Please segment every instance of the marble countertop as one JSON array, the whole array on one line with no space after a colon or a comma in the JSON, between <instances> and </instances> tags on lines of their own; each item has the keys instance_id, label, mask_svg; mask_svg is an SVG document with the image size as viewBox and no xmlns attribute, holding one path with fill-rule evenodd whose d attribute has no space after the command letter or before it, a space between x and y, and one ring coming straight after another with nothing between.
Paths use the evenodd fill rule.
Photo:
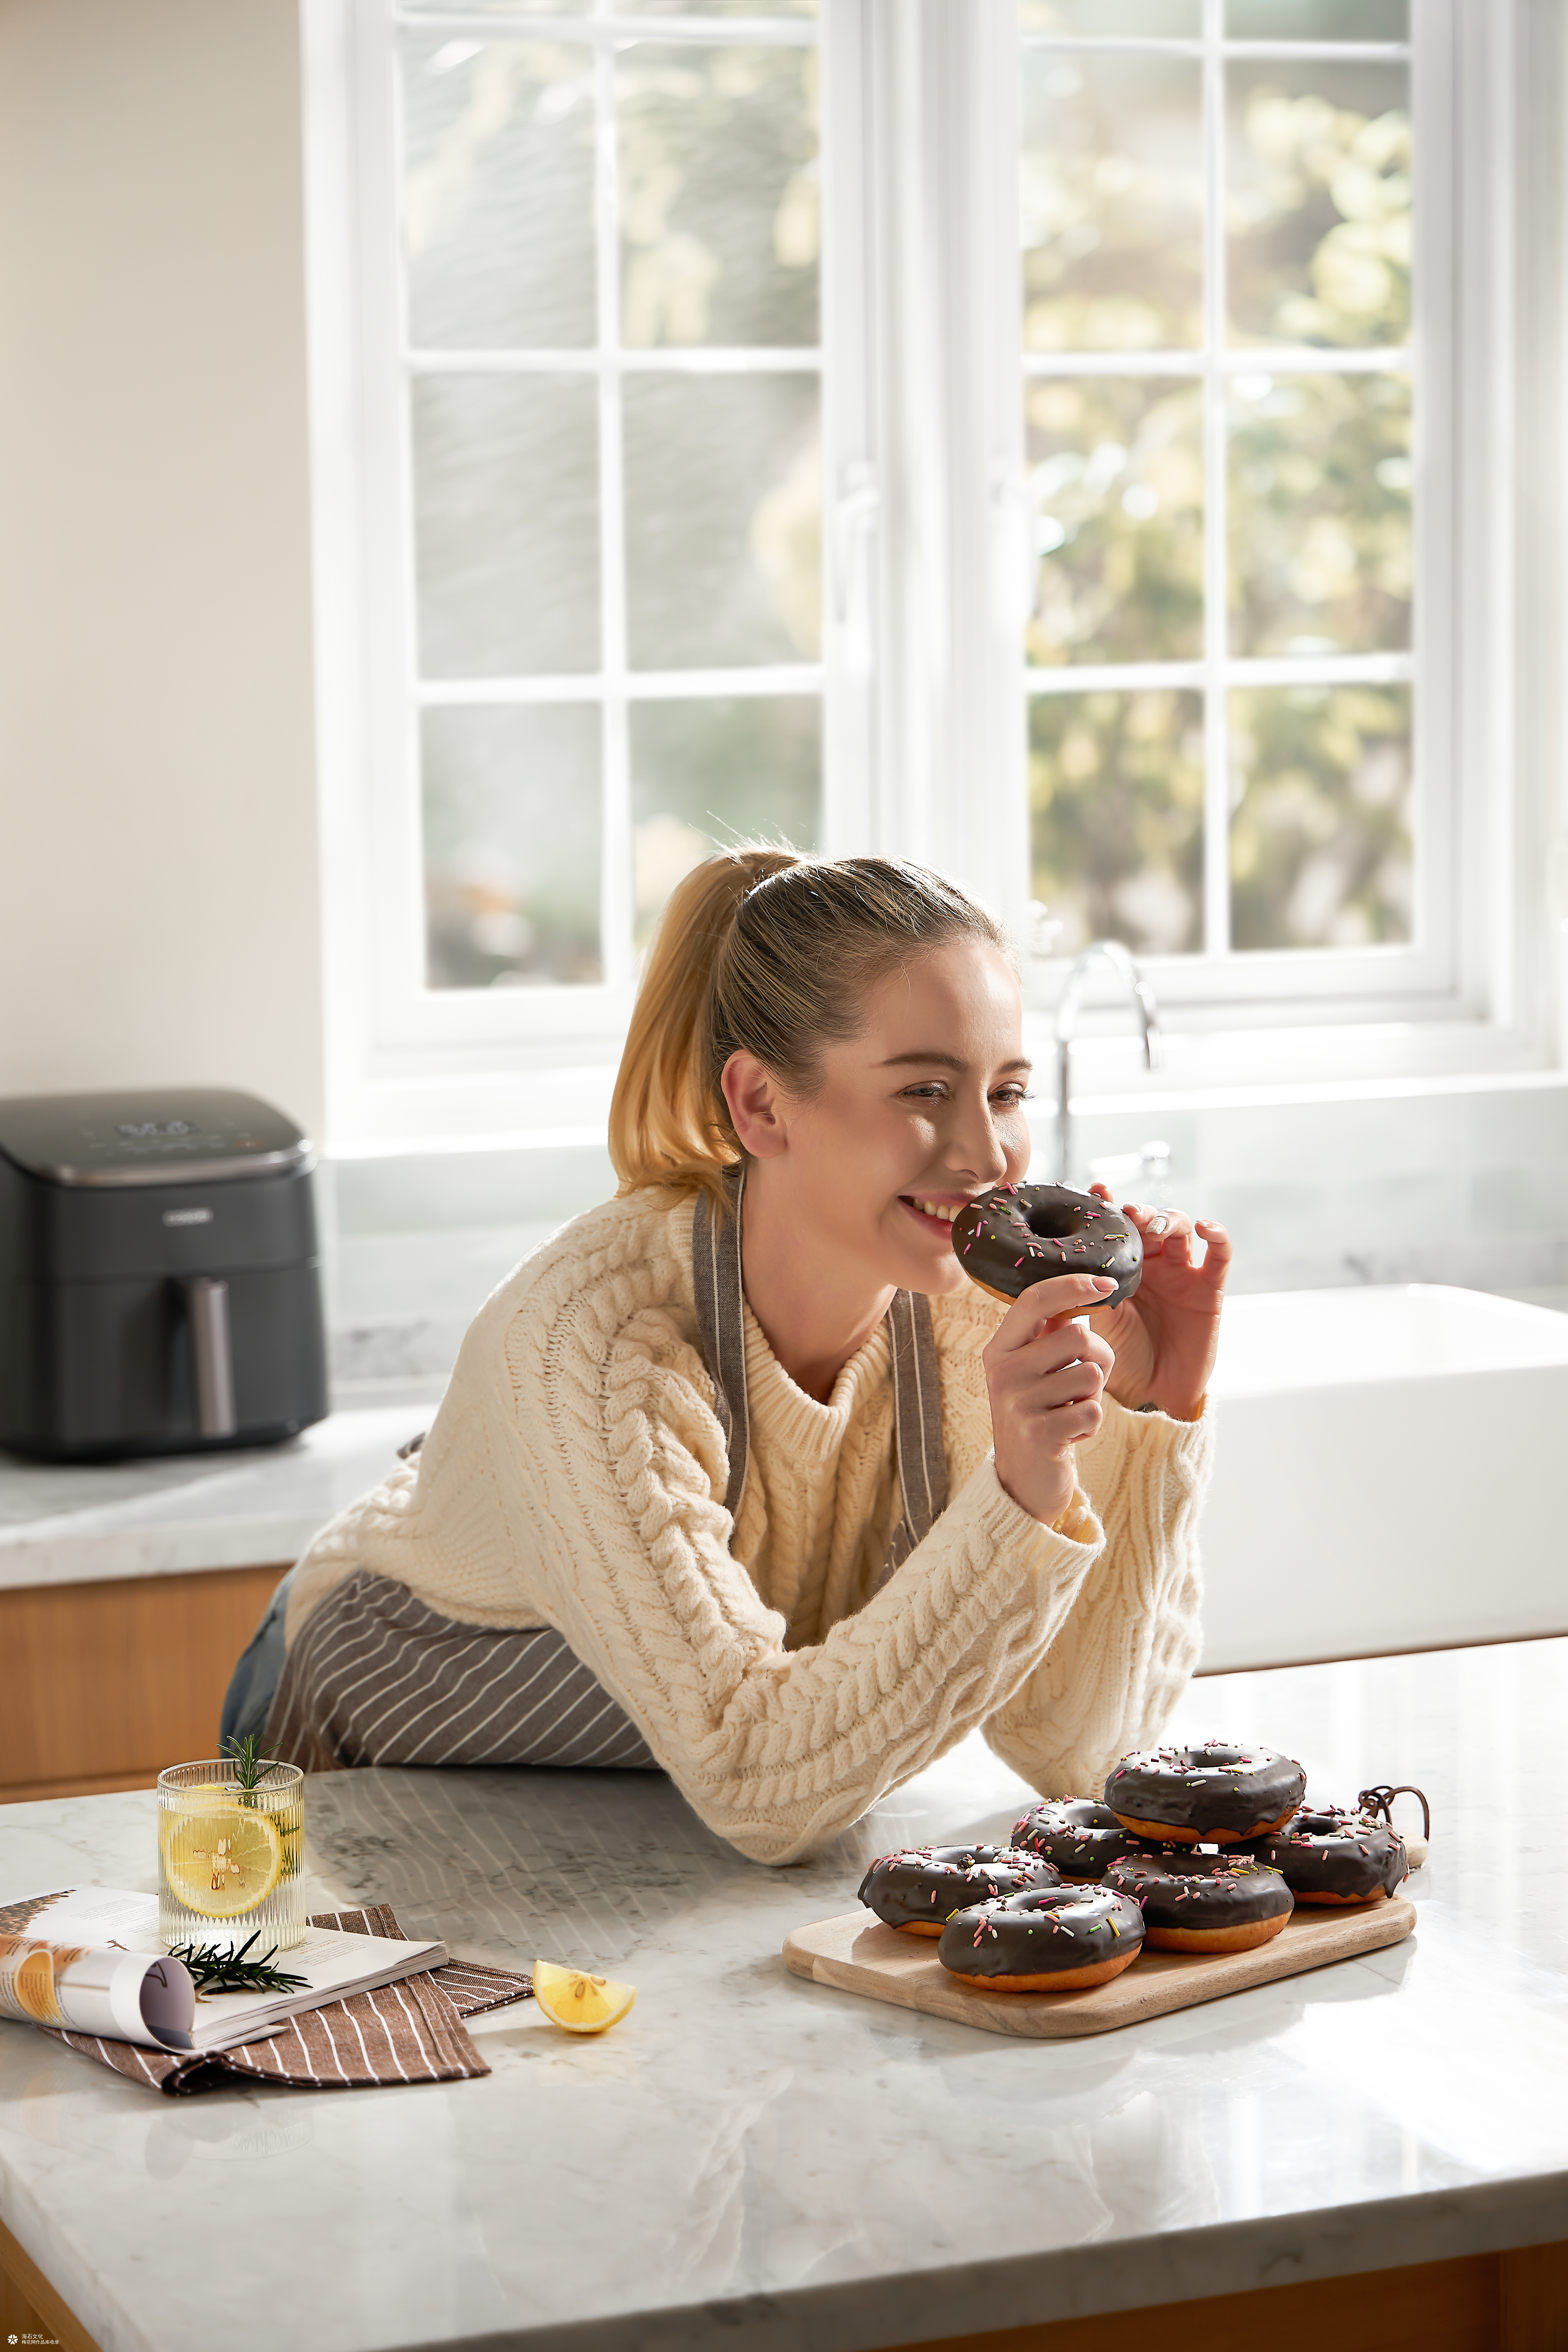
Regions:
<instances>
[{"instance_id":1,"label":"marble countertop","mask_svg":"<svg viewBox=\"0 0 1568 2352\"><path fill-rule=\"evenodd\" d=\"M0 1589L293 1562L326 1520L386 1476L399 1445L428 1425L436 1406L431 1402L337 1412L294 1440L278 1446L97 1465L47 1465L0 1452Z\"/></svg>"},{"instance_id":2,"label":"marble countertop","mask_svg":"<svg viewBox=\"0 0 1568 2352\"><path fill-rule=\"evenodd\" d=\"M1188 1693L1173 1731L1262 1738L1301 1756L1316 1795L1345 1801L1379 1780L1418 1782L1435 1805L1431 1862L1412 1882L1420 1926L1405 1945L1089 2042L1028 2045L793 1979L779 1955L790 1927L849 1909L866 1860L896 1843L1006 1832L1027 1792L972 1738L808 1864L773 1873L745 1863L702 1828L661 1776L372 1770L312 1780L307 1835L314 1902L391 1899L408 1931L439 1930L459 1953L527 1964L539 1955L597 1965L637 1984L637 2007L605 2039L572 2040L527 2006L475 2023L493 2074L468 2084L330 2095L252 2086L175 2101L128 2084L24 2026L0 2023L0 2214L107 2352L270 2352L280 2342L340 2352L444 2345L591 2352L743 2344L764 2352L842 2352L1519 2245L1568 2235L1568 1870L1558 1832L1513 1801L1521 1789L1550 1787L1568 1694L1568 1641L1542 1642L1207 1679ZM141 1792L0 1809L0 1893L97 1880L153 1883L153 1800Z\"/></svg>"}]
</instances>

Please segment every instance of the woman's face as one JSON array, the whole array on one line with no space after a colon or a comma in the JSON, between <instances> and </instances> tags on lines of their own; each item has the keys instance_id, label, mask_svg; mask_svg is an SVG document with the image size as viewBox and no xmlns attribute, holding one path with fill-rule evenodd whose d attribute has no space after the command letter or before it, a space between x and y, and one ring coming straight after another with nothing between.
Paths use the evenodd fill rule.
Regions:
<instances>
[{"instance_id":1,"label":"woman's face","mask_svg":"<svg viewBox=\"0 0 1568 2352\"><path fill-rule=\"evenodd\" d=\"M776 1149L762 1138L763 1184L792 1220L803 1221L834 1260L856 1263L871 1280L932 1295L960 1290L965 1279L950 1241L952 1217L976 1193L1025 1174L1032 1149L1022 1108L1030 1070L1022 1044L1022 1004L1017 982L1003 956L986 942L966 937L925 952L884 978L867 995L862 1030L853 1040L824 1048L821 1088L807 1101L777 1096Z\"/></svg>"}]
</instances>

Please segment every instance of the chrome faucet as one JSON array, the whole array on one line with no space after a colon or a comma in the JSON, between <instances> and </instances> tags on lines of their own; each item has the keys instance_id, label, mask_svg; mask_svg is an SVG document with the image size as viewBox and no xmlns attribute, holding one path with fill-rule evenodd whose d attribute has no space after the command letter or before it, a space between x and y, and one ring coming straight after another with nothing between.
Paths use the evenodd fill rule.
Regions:
<instances>
[{"instance_id":1,"label":"chrome faucet","mask_svg":"<svg viewBox=\"0 0 1568 2352\"><path fill-rule=\"evenodd\" d=\"M1152 1072L1163 1066L1163 1043L1157 1003L1152 988L1130 952L1115 940L1101 940L1091 942L1078 957L1069 970L1057 1007L1055 1031L1058 1051L1058 1183L1070 1183L1070 1116L1069 1095L1070 1050L1089 971L1098 960L1108 963L1124 985L1128 1000L1142 1019L1147 1068Z\"/></svg>"}]
</instances>

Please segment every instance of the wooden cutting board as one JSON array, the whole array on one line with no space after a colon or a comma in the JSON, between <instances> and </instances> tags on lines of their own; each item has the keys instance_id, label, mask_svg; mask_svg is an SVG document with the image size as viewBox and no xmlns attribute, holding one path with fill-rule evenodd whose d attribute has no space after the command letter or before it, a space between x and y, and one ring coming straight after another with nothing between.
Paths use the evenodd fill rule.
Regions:
<instances>
[{"instance_id":1,"label":"wooden cutting board","mask_svg":"<svg viewBox=\"0 0 1568 2352\"><path fill-rule=\"evenodd\" d=\"M995 2032L1026 2038L1068 2039L1103 2032L1396 1943L1409 1936L1416 1922L1415 1906L1396 1895L1361 1912L1331 1907L1299 1909L1274 1940L1250 1952L1209 1956L1145 1951L1123 1974L1100 1986L1058 1994L984 1993L960 1982L935 1958L935 1939L904 1935L872 1919L864 1908L791 1932L783 1947L789 1969L816 1981Z\"/></svg>"}]
</instances>

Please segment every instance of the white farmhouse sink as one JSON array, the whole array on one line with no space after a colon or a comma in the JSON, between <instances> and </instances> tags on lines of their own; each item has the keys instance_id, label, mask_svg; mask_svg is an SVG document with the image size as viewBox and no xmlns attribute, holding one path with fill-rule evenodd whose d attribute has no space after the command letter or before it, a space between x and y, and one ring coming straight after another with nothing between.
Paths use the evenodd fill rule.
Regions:
<instances>
[{"instance_id":1,"label":"white farmhouse sink","mask_svg":"<svg viewBox=\"0 0 1568 2352\"><path fill-rule=\"evenodd\" d=\"M1568 1317L1470 1290L1416 1285L1237 1297L1226 1304L1212 1398L1217 1423L1216 1471L1201 1528L1205 1580L1204 1670L1268 1665L1568 1631Z\"/></svg>"}]
</instances>

